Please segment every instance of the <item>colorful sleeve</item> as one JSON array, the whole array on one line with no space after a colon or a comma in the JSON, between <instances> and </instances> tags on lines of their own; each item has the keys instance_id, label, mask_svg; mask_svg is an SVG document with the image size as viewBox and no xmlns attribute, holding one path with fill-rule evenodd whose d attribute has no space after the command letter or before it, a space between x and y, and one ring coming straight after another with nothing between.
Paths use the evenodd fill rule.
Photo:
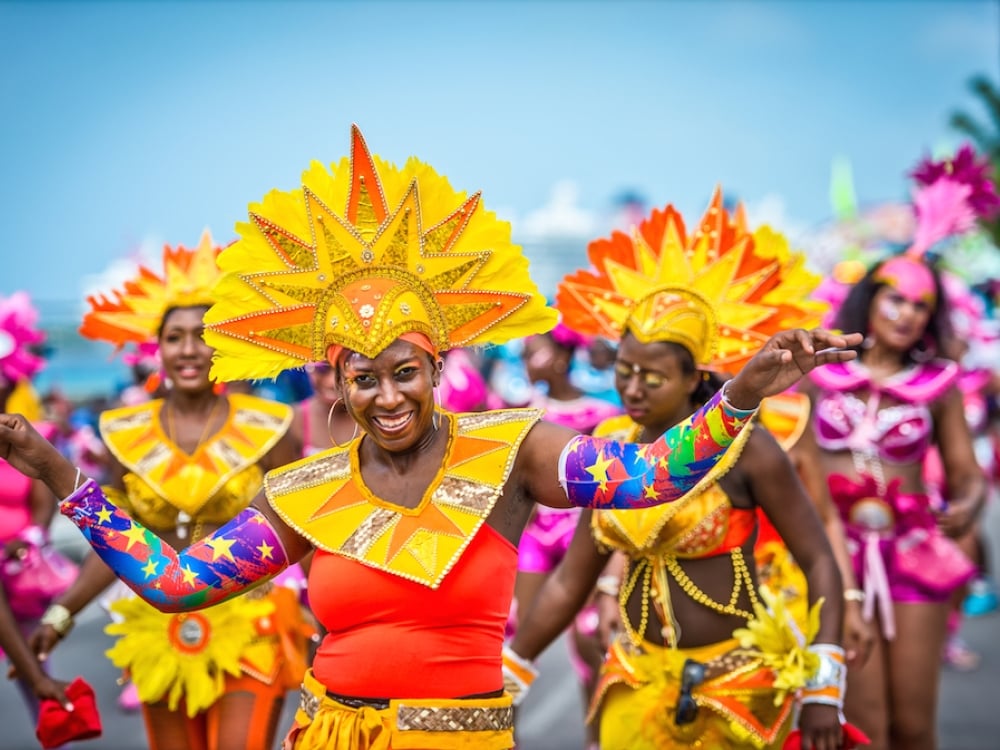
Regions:
<instances>
[{"instance_id":1,"label":"colorful sleeve","mask_svg":"<svg viewBox=\"0 0 1000 750\"><path fill-rule=\"evenodd\" d=\"M717 394L684 422L673 427L652 444L637 444L587 436L575 436L565 448L560 459L560 480L572 505L604 509L642 508L680 499L710 473L756 412L732 410Z\"/></svg>"},{"instance_id":2,"label":"colorful sleeve","mask_svg":"<svg viewBox=\"0 0 1000 750\"><path fill-rule=\"evenodd\" d=\"M75 523L97 553L135 593L161 611L172 612L195 610L222 602L276 575L288 566L287 557L277 533L263 514L255 508L248 508L209 536L179 552L108 500L96 482L89 480L61 503L60 510Z\"/></svg>"}]
</instances>

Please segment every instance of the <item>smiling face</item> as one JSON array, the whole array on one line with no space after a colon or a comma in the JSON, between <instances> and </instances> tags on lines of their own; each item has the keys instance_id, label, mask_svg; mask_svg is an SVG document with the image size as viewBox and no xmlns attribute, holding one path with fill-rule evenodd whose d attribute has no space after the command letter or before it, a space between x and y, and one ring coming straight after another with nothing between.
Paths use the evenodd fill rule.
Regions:
<instances>
[{"instance_id":1,"label":"smiling face","mask_svg":"<svg viewBox=\"0 0 1000 750\"><path fill-rule=\"evenodd\" d=\"M640 343L632 334L626 334L621 340L615 364L615 384L627 415L649 431L659 434L693 412L692 396L698 385L700 376L691 359L687 367L682 360L684 353L678 345L665 342Z\"/></svg>"},{"instance_id":2,"label":"smiling face","mask_svg":"<svg viewBox=\"0 0 1000 750\"><path fill-rule=\"evenodd\" d=\"M886 348L901 353L909 351L925 334L933 312L931 305L927 300L905 295L892 286L885 285L878 289L873 298L869 312L869 335Z\"/></svg>"},{"instance_id":3,"label":"smiling face","mask_svg":"<svg viewBox=\"0 0 1000 750\"><path fill-rule=\"evenodd\" d=\"M409 342L397 339L373 359L354 352L346 354L340 361L341 394L349 413L379 447L392 452L404 452L418 447L434 435L433 417L435 406L433 389L438 383L439 372L434 360L428 352Z\"/></svg>"},{"instance_id":4,"label":"smiling face","mask_svg":"<svg viewBox=\"0 0 1000 750\"><path fill-rule=\"evenodd\" d=\"M166 377L172 381L174 388L184 392L193 393L211 389L213 384L209 376L212 357L214 350L203 341L203 318L207 308L203 306L175 308L167 312L163 320L158 339L162 364Z\"/></svg>"},{"instance_id":5,"label":"smiling face","mask_svg":"<svg viewBox=\"0 0 1000 750\"><path fill-rule=\"evenodd\" d=\"M554 379L561 379L566 377L570 367L572 355L570 351L556 344L550 336L543 334L528 337L525 341L522 356L527 374L532 383L545 382L550 382Z\"/></svg>"}]
</instances>

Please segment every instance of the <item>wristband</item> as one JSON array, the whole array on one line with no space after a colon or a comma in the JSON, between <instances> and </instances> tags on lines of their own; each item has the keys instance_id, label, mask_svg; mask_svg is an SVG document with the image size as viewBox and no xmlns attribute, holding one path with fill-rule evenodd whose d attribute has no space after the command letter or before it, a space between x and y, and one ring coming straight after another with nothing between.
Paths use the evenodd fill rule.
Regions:
<instances>
[{"instance_id":1,"label":"wristband","mask_svg":"<svg viewBox=\"0 0 1000 750\"><path fill-rule=\"evenodd\" d=\"M728 397L728 389L732 380L727 380L720 389L720 398L724 407L738 417L746 417L754 414L758 411L759 406L752 409L741 409L734 406Z\"/></svg>"},{"instance_id":2,"label":"wristband","mask_svg":"<svg viewBox=\"0 0 1000 750\"><path fill-rule=\"evenodd\" d=\"M818 643L809 646L807 650L819 658L819 664L815 672L807 681L801 692L801 701L802 705L811 703L829 705L842 709L846 686L846 663L844 649L834 644Z\"/></svg>"},{"instance_id":3,"label":"wristband","mask_svg":"<svg viewBox=\"0 0 1000 750\"><path fill-rule=\"evenodd\" d=\"M854 588L844 589L843 596L844 600L861 603L865 602L866 594L862 589Z\"/></svg>"},{"instance_id":4,"label":"wristband","mask_svg":"<svg viewBox=\"0 0 1000 750\"><path fill-rule=\"evenodd\" d=\"M537 678L538 672L529 660L525 659L512 650L508 645L503 647L503 676L505 689L512 697L514 706L518 706L524 699L533 681Z\"/></svg>"},{"instance_id":5,"label":"wristband","mask_svg":"<svg viewBox=\"0 0 1000 750\"><path fill-rule=\"evenodd\" d=\"M62 638L66 637L75 624L73 615L65 606L58 604L51 604L42 616L40 620L41 624L50 626Z\"/></svg>"},{"instance_id":6,"label":"wristband","mask_svg":"<svg viewBox=\"0 0 1000 750\"><path fill-rule=\"evenodd\" d=\"M621 581L617 576L609 575L603 575L598 578L595 588L598 593L607 595L617 599L620 588Z\"/></svg>"},{"instance_id":7,"label":"wristband","mask_svg":"<svg viewBox=\"0 0 1000 750\"><path fill-rule=\"evenodd\" d=\"M32 524L23 528L17 535L18 538L30 545L36 547L44 547L48 542L48 534L40 525Z\"/></svg>"}]
</instances>

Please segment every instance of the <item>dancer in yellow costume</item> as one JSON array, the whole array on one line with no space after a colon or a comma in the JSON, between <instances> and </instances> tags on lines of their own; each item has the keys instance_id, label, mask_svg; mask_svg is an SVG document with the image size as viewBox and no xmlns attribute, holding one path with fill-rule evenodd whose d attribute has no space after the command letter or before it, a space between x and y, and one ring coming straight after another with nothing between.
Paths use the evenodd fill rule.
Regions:
<instances>
[{"instance_id":1,"label":"dancer in yellow costume","mask_svg":"<svg viewBox=\"0 0 1000 750\"><path fill-rule=\"evenodd\" d=\"M817 365L854 358L843 350L861 337L795 329L776 333L727 386L688 420L643 446L580 436L527 408L458 415L436 408L434 390L440 378L439 352L462 345L496 343L550 329L557 319L527 274L527 260L510 239L510 228L481 205L480 195L461 195L427 165L411 158L402 169L371 155L358 129L353 130L351 159L306 171L300 191L273 192L252 208L240 240L219 257L227 276L215 288L217 303L206 316L209 341L217 349L214 371L223 381L270 376L291 366L326 360L337 369L341 399L359 428L358 438L267 474L264 498L206 538L180 550L159 541L62 459L19 417L0 414L0 454L20 470L43 479L95 549L138 594L165 611L190 612L228 599L269 579L313 549L309 603L327 631L302 686L300 709L286 744L299 750L506 749L513 745L511 697L505 693L501 646L517 568L517 542L536 504L632 508L679 499L705 477L751 418L762 398L785 389Z\"/></svg>"},{"instance_id":2,"label":"dancer in yellow costume","mask_svg":"<svg viewBox=\"0 0 1000 750\"><path fill-rule=\"evenodd\" d=\"M600 713L601 748L605 750L660 750L667 747L754 748L780 747L791 727L795 698L802 697L802 731L819 750L839 749L844 661L840 646L841 580L823 528L789 461L773 437L762 429L745 429L719 465L722 470L676 503L630 513L602 510L584 514L566 557L538 596L511 644L508 661L525 669L564 627L597 582L601 591L619 594L623 631L609 648L591 714ZM817 280L804 270L802 255L790 252L786 240L765 227L750 234L741 216L730 218L718 193L691 234L673 207L655 211L628 236L620 232L589 245L593 271L578 271L562 280L557 299L566 324L581 332L619 340L615 379L626 414L603 422L596 433L627 441L647 441L684 417L719 389L718 374L737 371L775 329L817 323L822 308L804 299ZM782 597L759 592L753 554L757 507L763 507L806 570L812 604L805 633L796 627ZM614 550L627 559L627 569L617 581L599 577Z\"/></svg>"},{"instance_id":3,"label":"dancer in yellow costume","mask_svg":"<svg viewBox=\"0 0 1000 750\"><path fill-rule=\"evenodd\" d=\"M212 352L202 339L204 312L212 302L211 289L218 277L217 249L206 232L196 249L165 248L162 275L143 268L111 298L92 297L81 331L85 336L122 346L156 338L169 387L165 398L104 412L100 419L101 434L116 462L112 480L103 493L155 534L157 542L182 546L197 542L244 510L261 488L264 472L296 459L299 451L286 435L291 419L290 407L247 395L223 393L209 376ZM301 679L305 659L303 634L308 628L301 620L295 593L273 586L190 615L161 613L138 597L121 598L111 606L119 620L106 628L116 639L107 656L135 682L142 708L152 750L218 750L271 749L285 692ZM95 553L86 560L79 580L45 615L35 646L46 653L72 625L72 616L113 580L115 575ZM120 534L129 548L142 541L137 524Z\"/></svg>"}]
</instances>

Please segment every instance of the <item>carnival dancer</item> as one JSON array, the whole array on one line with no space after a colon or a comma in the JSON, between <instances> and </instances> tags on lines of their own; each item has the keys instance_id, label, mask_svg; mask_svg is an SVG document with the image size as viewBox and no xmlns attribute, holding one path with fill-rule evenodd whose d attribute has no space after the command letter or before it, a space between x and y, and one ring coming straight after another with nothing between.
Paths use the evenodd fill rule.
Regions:
<instances>
[{"instance_id":1,"label":"carnival dancer","mask_svg":"<svg viewBox=\"0 0 1000 750\"><path fill-rule=\"evenodd\" d=\"M595 584L620 600L622 631L610 646L590 715L600 714L600 748L638 750L690 746L746 748L780 747L791 727L796 695L802 690L801 726L807 742L824 750L841 747L840 705L843 697L844 655L840 646L841 580L824 530L788 459L770 433L747 427L712 476L678 502L626 514L613 510L585 511L566 557L538 595L506 654L509 661L526 667L553 640ZM805 271L801 254L791 253L784 238L764 227L751 235L740 215L731 219L718 191L700 222L689 232L673 205L654 212L628 235L618 232L589 244L591 270L577 271L562 280L556 301L568 325L579 331L619 340L615 380L626 414L603 423L595 433L643 443L679 422L718 392L722 374L736 372L766 341L769 334L787 325L813 325L822 309L804 298L817 279ZM806 572L812 605L807 632L799 633L781 597L758 592L753 552L757 508L762 506ZM614 550L628 560L620 579L599 578Z\"/></svg>"},{"instance_id":2,"label":"carnival dancer","mask_svg":"<svg viewBox=\"0 0 1000 750\"><path fill-rule=\"evenodd\" d=\"M221 380L255 378L314 361L329 361L338 371L343 402L363 432L348 446L329 450L267 474L264 496L220 529L180 551L152 533L55 452L19 416L0 416L0 456L47 483L99 553L138 593L163 611L187 612L218 604L273 576L314 548L309 601L327 632L302 686L300 709L286 744L299 750L474 747L486 750L512 747L511 697L503 692L502 638L516 573L516 544L534 505L634 508L679 499L707 477L750 419L762 398L785 389L819 364L849 360L860 336L798 329L777 332L726 387L693 416L647 445L631 445L579 435L542 420L534 409L454 414L434 408L440 351L462 345L497 342L550 329L557 319L528 276L526 259L510 239L510 226L482 207L480 195L460 195L428 165L411 158L401 169L371 155L355 127L350 159L306 171L300 191L273 191L250 209L250 222L239 226L241 238L219 257L226 275L215 288L217 303L206 316L206 338L216 349L213 373Z\"/></svg>"},{"instance_id":3,"label":"carnival dancer","mask_svg":"<svg viewBox=\"0 0 1000 750\"><path fill-rule=\"evenodd\" d=\"M814 399L813 424L832 498L839 510L851 543L856 574L861 582L866 617L878 623L879 633L871 658L861 669L850 670L846 714L872 738L873 748L923 749L936 747L936 711L942 647L945 639L949 597L975 574L974 567L952 540L970 529L982 505L987 484L976 461L957 383L959 369L955 362L936 358L949 336L948 306L937 271L926 260L925 252L941 240L970 225L975 215L968 201L975 191L950 170L941 170L942 179L919 189L915 196L917 229L910 249L876 264L850 290L835 320L838 327L866 332L857 361L815 370L807 389ZM934 504L923 477L924 457L932 444L940 451L947 486L943 508Z\"/></svg>"},{"instance_id":4,"label":"carnival dancer","mask_svg":"<svg viewBox=\"0 0 1000 750\"><path fill-rule=\"evenodd\" d=\"M247 395L225 394L209 375L213 351L203 340L203 316L212 299L210 289L220 274L216 265L217 248L206 231L195 249L164 247L162 273L140 268L137 276L110 297L92 297L80 333L121 346L156 339L168 388L163 398L103 412L100 419L101 436L115 459L111 480L102 493L137 520L117 537L129 548L163 545L183 546L199 542L244 510L260 489L264 472L299 458L295 443L287 434L291 408ZM136 596L115 601L109 608L117 620L105 629L117 639L107 655L136 684L151 749L190 748L218 750L273 747L277 721L287 690L301 678L307 656L296 594L274 586L188 616L163 614ZM43 626L33 638L35 649L46 655L70 629L75 615L114 579L113 573L96 553L85 559L79 580L43 615ZM226 559L226 551L219 546L216 556ZM182 576L194 581L190 568Z\"/></svg>"}]
</instances>

